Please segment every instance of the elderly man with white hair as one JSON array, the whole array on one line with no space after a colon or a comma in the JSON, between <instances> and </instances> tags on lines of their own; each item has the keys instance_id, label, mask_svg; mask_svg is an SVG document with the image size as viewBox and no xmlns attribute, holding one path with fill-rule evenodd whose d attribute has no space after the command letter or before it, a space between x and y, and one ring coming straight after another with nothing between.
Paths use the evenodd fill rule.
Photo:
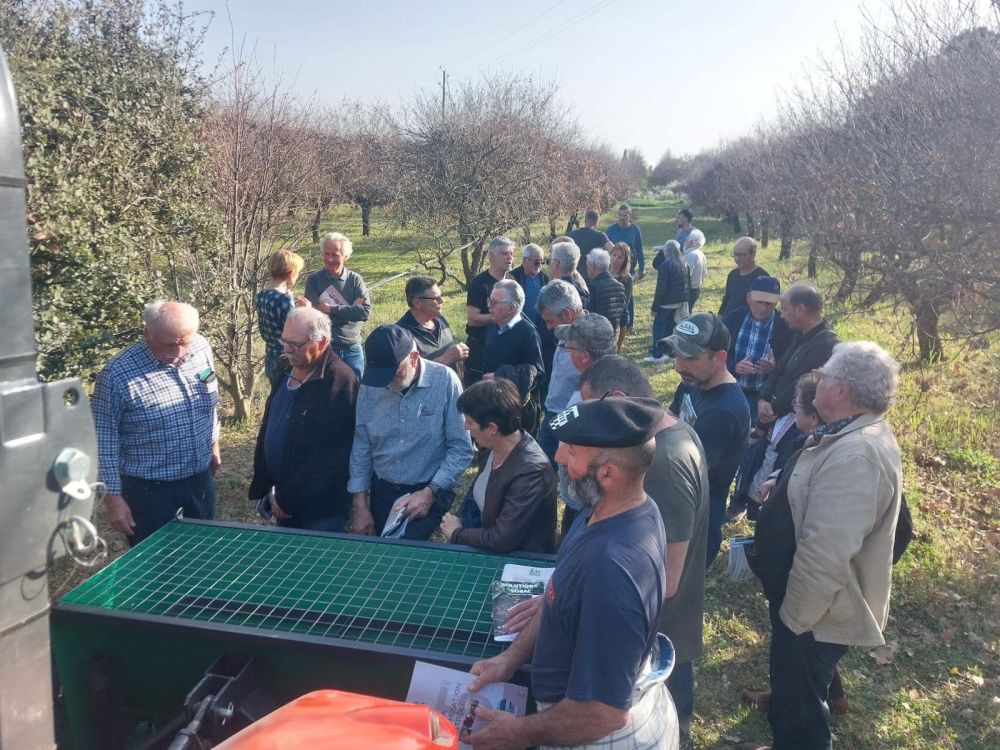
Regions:
<instances>
[{"instance_id":1,"label":"elderly man with white hair","mask_svg":"<svg viewBox=\"0 0 1000 750\"><path fill-rule=\"evenodd\" d=\"M99 375L91 403L99 442L99 479L106 485L105 508L110 525L125 535L130 545L136 544L171 520L180 508L187 518L213 519L215 507L214 472L221 464L217 413L218 387L210 345L198 332L200 318L196 309L186 303L158 300L145 305L143 338L112 358Z\"/></svg>"},{"instance_id":2,"label":"elderly man with white hair","mask_svg":"<svg viewBox=\"0 0 1000 750\"><path fill-rule=\"evenodd\" d=\"M347 269L347 263L353 253L353 246L350 239L341 233L331 232L321 237L320 244L324 267L308 276L305 289L305 300L321 312L330 316L332 328L331 349L353 369L359 379L362 375L365 364L361 340L362 324L368 320L371 312L371 300L363 279L360 274Z\"/></svg>"},{"instance_id":3,"label":"elderly man with white hair","mask_svg":"<svg viewBox=\"0 0 1000 750\"><path fill-rule=\"evenodd\" d=\"M473 278L468 287L466 305L466 343L470 351L465 363L463 382L466 388L481 379L484 372L482 358L487 326L492 322L488 302L494 284L507 277L512 268L515 248L515 243L507 237L501 236L493 239L489 244L487 252L488 268Z\"/></svg>"},{"instance_id":4,"label":"elderly man with white hair","mask_svg":"<svg viewBox=\"0 0 1000 750\"><path fill-rule=\"evenodd\" d=\"M839 343L820 371L813 406L824 423L808 438L802 450L786 464L777 483L767 497L756 525L755 543L749 559L768 599L772 631L770 654L771 699L767 717L774 731L774 750L831 748L827 694L837 664L851 645L870 649L885 644L883 633L888 619L895 529L901 503L902 473L899 447L884 415L897 395L899 363L872 341Z\"/></svg>"},{"instance_id":5,"label":"elderly man with white hair","mask_svg":"<svg viewBox=\"0 0 1000 750\"><path fill-rule=\"evenodd\" d=\"M617 340L620 323L627 304L627 297L625 288L623 284L611 276L609 272L611 260L609 252L603 249L594 249L587 255L587 268L590 281L590 299L588 308L590 312L601 315L611 323Z\"/></svg>"},{"instance_id":6,"label":"elderly man with white hair","mask_svg":"<svg viewBox=\"0 0 1000 750\"><path fill-rule=\"evenodd\" d=\"M693 312L695 303L699 297L702 285L707 272L707 259L702 249L706 241L704 234L699 229L691 228L686 237L682 246L683 251L682 258L690 270L689 312Z\"/></svg>"},{"instance_id":7,"label":"elderly man with white hair","mask_svg":"<svg viewBox=\"0 0 1000 750\"><path fill-rule=\"evenodd\" d=\"M524 291L515 280L503 280L497 282L490 293L489 304L492 324L487 327L483 356L484 379L503 378L510 380L516 385L525 408L522 413L522 426L533 434L537 431L540 414L538 392L538 385L545 371L539 335L533 324L521 314L524 303Z\"/></svg>"},{"instance_id":8,"label":"elderly man with white hair","mask_svg":"<svg viewBox=\"0 0 1000 750\"><path fill-rule=\"evenodd\" d=\"M560 279L569 283L576 289L585 308L588 306L590 293L588 283L577 271L581 253L579 247L567 237L558 237L552 241L548 263L550 276L552 280Z\"/></svg>"}]
</instances>

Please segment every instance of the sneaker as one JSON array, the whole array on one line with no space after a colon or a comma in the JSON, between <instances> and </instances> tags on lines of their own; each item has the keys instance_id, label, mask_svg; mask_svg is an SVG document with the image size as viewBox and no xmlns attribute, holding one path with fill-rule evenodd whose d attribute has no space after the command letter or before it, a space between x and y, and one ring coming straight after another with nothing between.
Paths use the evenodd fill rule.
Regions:
<instances>
[{"instance_id":1,"label":"sneaker","mask_svg":"<svg viewBox=\"0 0 1000 750\"><path fill-rule=\"evenodd\" d=\"M653 356L652 355L646 357L643 361L644 363L657 364L662 364L672 360L667 355L663 355L659 357Z\"/></svg>"}]
</instances>

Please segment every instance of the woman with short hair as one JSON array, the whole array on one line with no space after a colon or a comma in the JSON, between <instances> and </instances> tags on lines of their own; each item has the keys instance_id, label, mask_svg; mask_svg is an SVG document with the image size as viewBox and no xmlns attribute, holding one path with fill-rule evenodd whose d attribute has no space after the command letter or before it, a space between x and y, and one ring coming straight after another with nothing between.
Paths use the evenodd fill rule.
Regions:
<instances>
[{"instance_id":1,"label":"woman with short hair","mask_svg":"<svg viewBox=\"0 0 1000 750\"><path fill-rule=\"evenodd\" d=\"M774 750L825 750L832 747L829 720L828 692L838 663L850 645L873 648L884 644L883 630L888 618L895 529L901 502L902 484L900 450L884 415L897 394L899 364L874 342L838 343L826 364L818 372L813 407L823 422L806 441L802 450L790 460L759 514L750 561L768 599L772 631L770 654L771 698L767 716L774 732Z\"/></svg>"},{"instance_id":2,"label":"woman with short hair","mask_svg":"<svg viewBox=\"0 0 1000 750\"><path fill-rule=\"evenodd\" d=\"M292 290L304 266L304 259L292 250L283 249L274 253L268 260L269 280L265 289L259 292L255 298L255 305L258 315L258 330L265 343L265 374L272 386L280 379L281 371L279 360L282 355L283 348L280 340L287 315L294 304Z\"/></svg>"},{"instance_id":3,"label":"woman with short hair","mask_svg":"<svg viewBox=\"0 0 1000 750\"><path fill-rule=\"evenodd\" d=\"M508 380L500 378L479 382L469 387L458 399L458 408L464 416L466 427L479 447L479 473L463 504L460 518L448 512L442 519L441 530L448 542L468 545L499 553L516 551L554 553L556 548L556 478L547 457L531 436L521 428L521 402L517 387Z\"/></svg>"}]
</instances>

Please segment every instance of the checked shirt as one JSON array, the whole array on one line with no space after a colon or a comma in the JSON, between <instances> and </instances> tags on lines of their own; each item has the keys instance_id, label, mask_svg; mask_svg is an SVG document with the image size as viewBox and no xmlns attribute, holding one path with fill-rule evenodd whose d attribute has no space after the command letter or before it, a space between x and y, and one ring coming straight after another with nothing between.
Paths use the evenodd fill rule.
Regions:
<instances>
[{"instance_id":1,"label":"checked shirt","mask_svg":"<svg viewBox=\"0 0 1000 750\"><path fill-rule=\"evenodd\" d=\"M748 357L755 362L759 359L766 357L771 341L775 316L773 312L766 321L756 321L748 312L738 333L735 348L735 362ZM748 391L759 392L766 378L762 373L752 375L738 375L737 379L741 388Z\"/></svg>"}]
</instances>

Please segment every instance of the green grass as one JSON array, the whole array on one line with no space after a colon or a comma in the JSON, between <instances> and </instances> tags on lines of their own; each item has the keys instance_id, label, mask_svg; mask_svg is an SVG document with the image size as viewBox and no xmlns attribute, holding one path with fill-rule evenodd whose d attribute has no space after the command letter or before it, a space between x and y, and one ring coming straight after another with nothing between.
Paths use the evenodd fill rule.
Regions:
<instances>
[{"instance_id":1,"label":"green grass","mask_svg":"<svg viewBox=\"0 0 1000 750\"><path fill-rule=\"evenodd\" d=\"M945 361L928 367L915 364L908 320L889 306L862 312L832 307L827 311L842 337L876 340L905 363L899 398L889 415L903 451L906 488L917 536L895 571L892 611L885 638L898 646L893 663L881 667L864 651L852 650L841 664L852 709L851 715L833 719L837 748L983 750L1000 747L1000 491L998 404L996 351L1000 340L991 338L992 351L950 344ZM752 585L729 583L723 576L724 558L708 570L706 606L706 654L697 665L695 741L698 748L730 748L734 741L765 740L770 736L764 717L739 705L740 688L766 688L768 628L765 601ZM391 229L376 211L372 237L361 238L360 212L341 206L324 222L323 231L337 229L354 239L355 252L348 266L362 274L370 286L416 264L410 250L423 241L414 233ZM627 338L623 354L639 360L647 354L651 321L649 312L655 279L650 266L652 247L674 236L674 217L681 203L644 199L633 201L643 233L650 276L636 284L636 333ZM257 424L253 421L224 428L224 465L218 477L219 518L255 522L246 496ZM718 309L735 239L727 222L697 215L694 223L706 233L709 272L697 309ZM373 293L373 316L367 328L396 320L405 310L402 278L379 286ZM778 240L759 251L759 262L785 283L805 277L806 248L795 246L792 260L777 262ZM452 283L445 283L445 314L459 336L464 330L464 294ZM664 401L671 397L679 379L671 369L646 366L656 393ZM304 245L308 272L321 266L316 245ZM744 522L727 527L728 533L747 533L751 528ZM80 577L62 575L53 588L64 588ZM548 238L547 226L532 227L533 239ZM834 283L822 268L818 284L824 288ZM615 220L614 210L602 217L601 228ZM123 549L119 537L111 534L116 553Z\"/></svg>"}]
</instances>

